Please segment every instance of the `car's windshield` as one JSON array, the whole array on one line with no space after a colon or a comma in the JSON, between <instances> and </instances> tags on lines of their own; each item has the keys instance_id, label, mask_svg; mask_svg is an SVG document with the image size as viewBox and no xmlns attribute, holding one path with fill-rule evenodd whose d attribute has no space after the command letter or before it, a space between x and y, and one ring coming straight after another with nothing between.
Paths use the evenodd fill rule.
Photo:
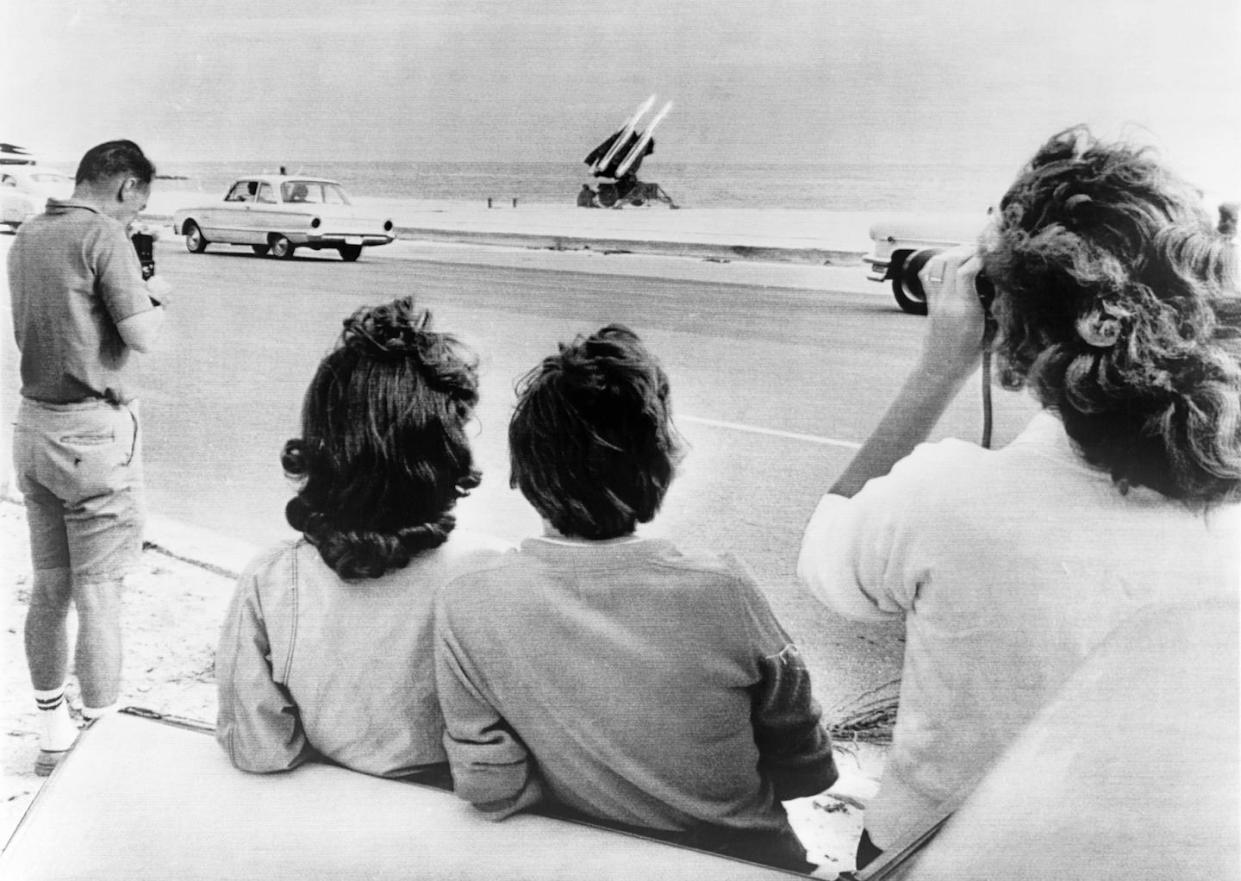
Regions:
<instances>
[{"instance_id":1,"label":"car's windshield","mask_svg":"<svg viewBox=\"0 0 1241 881\"><path fill-rule=\"evenodd\" d=\"M296 203L329 204L348 205L350 202L342 187L337 184L322 181L308 180L294 180L282 182L281 187L282 198L284 202Z\"/></svg>"},{"instance_id":2,"label":"car's windshield","mask_svg":"<svg viewBox=\"0 0 1241 881\"><path fill-rule=\"evenodd\" d=\"M46 172L31 175L32 180L40 183L51 184L62 184L72 182L72 179L65 175L57 173Z\"/></svg>"}]
</instances>

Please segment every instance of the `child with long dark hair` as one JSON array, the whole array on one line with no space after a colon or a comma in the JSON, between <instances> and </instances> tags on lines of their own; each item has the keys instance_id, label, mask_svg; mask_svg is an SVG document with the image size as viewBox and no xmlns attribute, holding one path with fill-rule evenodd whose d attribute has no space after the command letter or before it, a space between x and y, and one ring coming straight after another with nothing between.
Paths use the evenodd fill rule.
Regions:
<instances>
[{"instance_id":1,"label":"child with long dark hair","mask_svg":"<svg viewBox=\"0 0 1241 881\"><path fill-rule=\"evenodd\" d=\"M262 553L242 574L223 629L215 665L220 697L217 738L237 767L254 772L281 771L316 757L377 776L443 775L443 725L433 680L432 601L435 592L463 563L485 557L501 544L455 531L454 504L480 482L466 432L478 399L477 357L452 336L431 331L431 316L406 297L378 307L360 309L347 319L338 346L323 359L305 395L301 436L286 443L281 465L301 486L286 508L287 522L303 536Z\"/></svg>"}]
</instances>

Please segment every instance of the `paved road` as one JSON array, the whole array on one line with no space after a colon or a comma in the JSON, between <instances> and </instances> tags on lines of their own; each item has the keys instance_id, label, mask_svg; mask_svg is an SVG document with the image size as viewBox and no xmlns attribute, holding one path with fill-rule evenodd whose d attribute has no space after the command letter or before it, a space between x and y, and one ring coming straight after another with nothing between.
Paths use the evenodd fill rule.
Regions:
<instances>
[{"instance_id":1,"label":"paved road","mask_svg":"<svg viewBox=\"0 0 1241 881\"><path fill-rule=\"evenodd\" d=\"M356 265L313 254L286 262L257 258L238 248L191 256L172 241L158 245L159 271L178 287L165 342L143 367L147 481L151 510L259 544L289 535L281 513L291 491L278 466L279 449L296 432L301 396L318 360L331 345L345 316L360 305L412 293L434 312L438 326L458 333L483 355L483 386L476 441L485 484L459 506L461 524L516 539L538 529L537 518L509 487L504 439L514 380L563 340L614 321L627 323L649 342L670 373L677 422L690 447L688 457L651 531L688 544L736 552L754 569L778 614L805 650L825 705L895 676L901 651L898 627L860 628L841 622L810 599L792 580L800 529L819 497L881 414L916 352L922 320L901 314L883 292L850 282L838 290L725 283L732 278L752 280L756 270L692 264L684 260L645 262L620 255L584 263L581 256L421 248L404 242L366 255ZM974 390L946 416L935 435L977 438L982 421ZM1003 444L1018 431L1031 411L1029 403L997 392L996 441ZM790 278L773 266L770 276L778 285Z\"/></svg>"}]
</instances>

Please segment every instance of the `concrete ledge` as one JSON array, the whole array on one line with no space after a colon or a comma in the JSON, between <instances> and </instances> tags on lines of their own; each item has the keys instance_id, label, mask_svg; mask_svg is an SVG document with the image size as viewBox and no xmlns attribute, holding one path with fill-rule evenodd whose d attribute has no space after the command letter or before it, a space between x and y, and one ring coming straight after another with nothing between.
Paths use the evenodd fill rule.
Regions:
<instances>
[{"instance_id":1,"label":"concrete ledge","mask_svg":"<svg viewBox=\"0 0 1241 881\"><path fill-rule=\"evenodd\" d=\"M608 253L637 253L709 259L744 260L839 266L861 265L862 252L847 250L761 246L686 241L682 242L527 233L399 227L396 231L400 239L558 250L593 250Z\"/></svg>"},{"instance_id":2,"label":"concrete ledge","mask_svg":"<svg viewBox=\"0 0 1241 881\"><path fill-rule=\"evenodd\" d=\"M395 231L399 240L406 240L562 251L587 250L608 253L634 253L725 261L747 261L829 266L860 266L864 250L833 247L806 247L796 243L782 244L749 244L724 238L728 233L721 233L718 241L654 238L640 233L632 238L596 234L568 235L545 231L522 232L500 229L467 229L450 226L439 227L398 225ZM171 225L172 215L158 212L142 215L143 220L166 225Z\"/></svg>"}]
</instances>

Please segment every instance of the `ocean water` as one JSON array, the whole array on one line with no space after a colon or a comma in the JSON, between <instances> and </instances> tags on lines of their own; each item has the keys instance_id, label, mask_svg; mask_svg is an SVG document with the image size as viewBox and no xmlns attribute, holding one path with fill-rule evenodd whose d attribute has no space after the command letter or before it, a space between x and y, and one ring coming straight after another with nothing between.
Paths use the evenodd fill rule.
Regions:
<instances>
[{"instance_id":1,"label":"ocean water","mask_svg":"<svg viewBox=\"0 0 1241 881\"><path fill-rule=\"evenodd\" d=\"M714 163L707 165L655 161L652 157L641 167L640 180L659 183L682 206L698 208L797 208L843 211L980 211L997 201L1016 169L941 165L834 163ZM573 205L582 184L595 182L584 163L377 162L237 160L225 162L159 163L159 174L179 178L163 184L221 195L235 177L249 173L277 172L283 163L289 173L322 176L340 181L351 194L368 197L484 202L490 197L501 205L515 198L526 203Z\"/></svg>"}]
</instances>

